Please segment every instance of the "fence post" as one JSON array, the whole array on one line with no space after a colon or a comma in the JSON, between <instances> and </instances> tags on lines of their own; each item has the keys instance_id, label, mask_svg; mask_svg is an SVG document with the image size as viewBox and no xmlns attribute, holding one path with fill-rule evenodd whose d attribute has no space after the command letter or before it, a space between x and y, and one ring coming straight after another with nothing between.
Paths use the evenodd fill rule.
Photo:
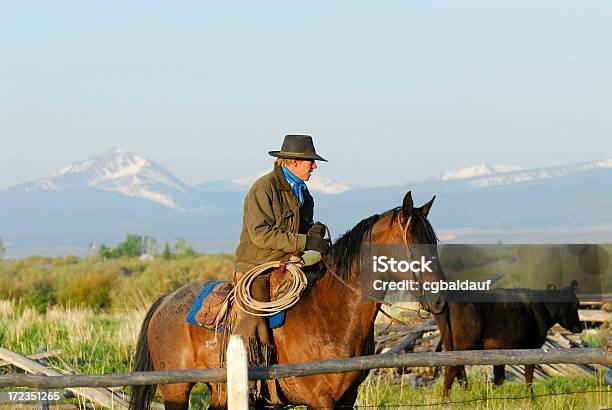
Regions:
<instances>
[{"instance_id":1,"label":"fence post","mask_svg":"<svg viewBox=\"0 0 612 410\"><path fill-rule=\"evenodd\" d=\"M232 335L229 341L226 355L227 361L227 386L228 410L248 410L249 406L248 401L248 361L246 348L240 335Z\"/></svg>"},{"instance_id":2,"label":"fence post","mask_svg":"<svg viewBox=\"0 0 612 410\"><path fill-rule=\"evenodd\" d=\"M43 392L46 400L42 400L39 405L39 409L42 410L49 410L49 405L47 397L48 397L48 390L46 389L41 389L41 392ZM46 367L49 365L49 361L46 358L36 359L37 362ZM37 349L36 353L44 353L46 350L46 348L41 346Z\"/></svg>"}]
</instances>

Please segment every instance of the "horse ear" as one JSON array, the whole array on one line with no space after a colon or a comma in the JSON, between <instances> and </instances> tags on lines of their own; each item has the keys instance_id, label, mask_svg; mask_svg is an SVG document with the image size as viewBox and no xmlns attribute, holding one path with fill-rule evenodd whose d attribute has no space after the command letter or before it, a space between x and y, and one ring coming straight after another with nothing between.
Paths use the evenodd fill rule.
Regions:
<instances>
[{"instance_id":1,"label":"horse ear","mask_svg":"<svg viewBox=\"0 0 612 410\"><path fill-rule=\"evenodd\" d=\"M414 206L413 200L411 195L411 191L409 191L405 196L403 200L402 209L402 213L407 217L411 215L413 210Z\"/></svg>"},{"instance_id":2,"label":"horse ear","mask_svg":"<svg viewBox=\"0 0 612 410\"><path fill-rule=\"evenodd\" d=\"M429 213L434 201L436 197L435 194L430 201L423 205L420 209L421 213L425 216L428 216Z\"/></svg>"}]
</instances>

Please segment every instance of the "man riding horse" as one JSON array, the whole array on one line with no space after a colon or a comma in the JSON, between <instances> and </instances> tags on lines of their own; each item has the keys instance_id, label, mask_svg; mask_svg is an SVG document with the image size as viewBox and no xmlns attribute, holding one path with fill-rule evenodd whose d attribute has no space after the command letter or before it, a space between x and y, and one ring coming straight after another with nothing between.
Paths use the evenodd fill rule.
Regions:
<instances>
[{"instance_id":1,"label":"man riding horse","mask_svg":"<svg viewBox=\"0 0 612 410\"><path fill-rule=\"evenodd\" d=\"M327 161L316 153L311 136L306 135L286 135L280 151L269 151L270 155L276 157L273 171L259 178L252 186L244 199L243 224L239 244L236 250L236 263L233 282L240 280L246 272L264 263L281 260L288 261L291 255L308 250L324 253L329 250L329 244L324 240L325 226L319 222L313 222L314 201L305 184L317 166L315 161ZM249 365L254 366L269 365L272 360L274 349L267 318L248 314L242 311L238 311L233 333L241 335L249 351ZM262 302L270 301L269 275L258 276L251 288L251 293L254 298Z\"/></svg>"}]
</instances>

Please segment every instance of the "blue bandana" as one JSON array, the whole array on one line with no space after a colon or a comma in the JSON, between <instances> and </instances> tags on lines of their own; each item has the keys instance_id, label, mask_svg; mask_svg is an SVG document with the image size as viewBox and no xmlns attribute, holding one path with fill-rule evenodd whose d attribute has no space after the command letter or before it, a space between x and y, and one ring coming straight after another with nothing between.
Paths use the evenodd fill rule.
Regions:
<instances>
[{"instance_id":1,"label":"blue bandana","mask_svg":"<svg viewBox=\"0 0 612 410\"><path fill-rule=\"evenodd\" d=\"M301 204L305 203L304 202L304 193L307 189L305 182L297 177L293 174L287 169L283 166L280 167L286 179L292 190Z\"/></svg>"}]
</instances>

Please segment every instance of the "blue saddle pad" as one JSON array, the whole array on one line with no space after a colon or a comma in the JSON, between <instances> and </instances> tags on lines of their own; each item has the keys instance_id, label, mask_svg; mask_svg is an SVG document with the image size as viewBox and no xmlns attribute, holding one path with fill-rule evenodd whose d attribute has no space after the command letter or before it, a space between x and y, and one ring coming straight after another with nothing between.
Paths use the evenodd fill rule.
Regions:
<instances>
[{"instance_id":1,"label":"blue saddle pad","mask_svg":"<svg viewBox=\"0 0 612 410\"><path fill-rule=\"evenodd\" d=\"M215 329L210 329L200 325L195 319L198 312L201 309L203 300L208 296L217 285L224 281L214 281L207 284L195 300L186 317L186 321L190 324L207 330L213 331ZM285 321L285 311L282 311L272 316L268 317L268 324L271 329L277 328L283 325ZM222 331L222 327L220 325L217 331Z\"/></svg>"}]
</instances>

